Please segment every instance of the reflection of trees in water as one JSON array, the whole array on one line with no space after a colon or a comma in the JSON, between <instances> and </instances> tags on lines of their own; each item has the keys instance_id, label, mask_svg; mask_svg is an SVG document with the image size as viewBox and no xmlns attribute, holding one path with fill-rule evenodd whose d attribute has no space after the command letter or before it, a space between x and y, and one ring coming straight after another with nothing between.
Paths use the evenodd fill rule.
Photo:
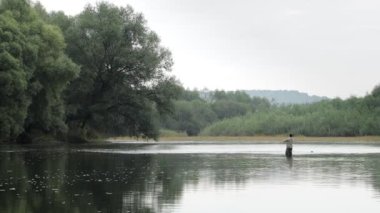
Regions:
<instances>
[{"instance_id":1,"label":"reflection of trees in water","mask_svg":"<svg viewBox=\"0 0 380 213\"><path fill-rule=\"evenodd\" d=\"M154 155L124 155L89 153L73 153L69 154L60 152L28 152L26 153L0 153L0 171L10 171L0 173L1 190L6 188L5 192L0 192L0 212L133 212L152 212L159 211L162 203L172 203L180 197L186 180L191 179L196 182L197 174L193 171L186 171L182 161L176 161L175 156L162 156L158 157Z\"/></svg>"},{"instance_id":2,"label":"reflection of trees in water","mask_svg":"<svg viewBox=\"0 0 380 213\"><path fill-rule=\"evenodd\" d=\"M219 154L199 155L195 154L145 155L133 155L68 152L61 150L52 152L0 153L0 188L6 191L0 191L0 212L126 212L162 212L162 204L174 204L181 198L186 185L205 187L219 186L226 184L242 187L249 182L269 181L273 183L277 181L311 181L323 184L333 184L365 182L369 182L380 192L380 159L375 156L366 155L342 156L297 156L291 160L278 156L263 156L244 154Z\"/></svg>"},{"instance_id":3,"label":"reflection of trees in water","mask_svg":"<svg viewBox=\"0 0 380 213\"><path fill-rule=\"evenodd\" d=\"M64 176L62 176L62 171L64 171L65 163L65 155L48 156L48 154L44 152L34 152L12 153L1 153L0 156L1 160L0 167L0 186L4 191L0 193L0 212L45 212L53 207L56 212L65 212L65 205L61 204L67 199L60 193L56 193L55 191L63 190L63 186Z\"/></svg>"},{"instance_id":4,"label":"reflection of trees in water","mask_svg":"<svg viewBox=\"0 0 380 213\"><path fill-rule=\"evenodd\" d=\"M370 175L371 179L370 181L372 185L377 192L377 196L380 197L380 159L378 155L375 155L371 156L370 160L365 161L366 169Z\"/></svg>"}]
</instances>

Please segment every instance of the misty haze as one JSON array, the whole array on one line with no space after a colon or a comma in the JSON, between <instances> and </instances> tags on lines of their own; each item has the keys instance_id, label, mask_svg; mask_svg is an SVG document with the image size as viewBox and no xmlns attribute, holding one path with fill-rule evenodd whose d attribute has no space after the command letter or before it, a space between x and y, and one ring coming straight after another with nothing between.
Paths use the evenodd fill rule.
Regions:
<instances>
[{"instance_id":1,"label":"misty haze","mask_svg":"<svg viewBox=\"0 0 380 213\"><path fill-rule=\"evenodd\" d=\"M380 51L380 2L373 0L332 1L270 0L265 1L167 0L65 0L0 0L0 212L12 213L69 212L271 212L380 212L380 202Z\"/></svg>"}]
</instances>

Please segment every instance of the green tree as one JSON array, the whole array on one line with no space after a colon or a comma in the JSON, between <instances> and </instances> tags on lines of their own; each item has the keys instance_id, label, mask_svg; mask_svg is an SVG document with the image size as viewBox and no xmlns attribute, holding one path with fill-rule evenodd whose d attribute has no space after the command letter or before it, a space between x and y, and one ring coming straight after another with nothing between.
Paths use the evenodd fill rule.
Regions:
<instances>
[{"instance_id":1,"label":"green tree","mask_svg":"<svg viewBox=\"0 0 380 213\"><path fill-rule=\"evenodd\" d=\"M232 117L245 115L250 109L250 108L249 104L242 103L230 100L219 100L212 103L212 108L213 110L217 115L219 119L231 118Z\"/></svg>"},{"instance_id":2,"label":"green tree","mask_svg":"<svg viewBox=\"0 0 380 213\"><path fill-rule=\"evenodd\" d=\"M375 97L379 97L380 95L380 85L376 85L378 86L374 86L376 87L372 90L371 95Z\"/></svg>"},{"instance_id":3,"label":"green tree","mask_svg":"<svg viewBox=\"0 0 380 213\"><path fill-rule=\"evenodd\" d=\"M79 69L64 53L65 44L63 36L59 28L44 22L27 0L2 0L0 7L0 35L1 39L0 56L1 65L0 82L0 92L2 97L0 119L1 117L0 140L15 140L22 132L26 137L32 132L37 131L43 134L50 134L54 135L59 132L64 132L66 127L64 123L64 110L61 95L67 84L71 80L75 77Z\"/></svg>"},{"instance_id":4,"label":"green tree","mask_svg":"<svg viewBox=\"0 0 380 213\"><path fill-rule=\"evenodd\" d=\"M269 110L271 106L271 104L268 99L259 97L253 97L251 101L252 111L253 112L261 112Z\"/></svg>"},{"instance_id":5,"label":"green tree","mask_svg":"<svg viewBox=\"0 0 380 213\"><path fill-rule=\"evenodd\" d=\"M202 98L200 96L199 92L196 90L187 90L183 88L181 88L181 92L179 98L177 99L182 100L188 101L197 100L202 100Z\"/></svg>"},{"instance_id":6,"label":"green tree","mask_svg":"<svg viewBox=\"0 0 380 213\"><path fill-rule=\"evenodd\" d=\"M188 101L180 100L175 103L175 111L173 115L168 118L164 122L163 127L174 130L186 132L187 135L190 136L198 135L203 128L209 125L217 120L217 116L212 110L209 104L202 100L196 100Z\"/></svg>"},{"instance_id":7,"label":"green tree","mask_svg":"<svg viewBox=\"0 0 380 213\"><path fill-rule=\"evenodd\" d=\"M94 7L88 5L83 12L77 16L65 32L68 45L67 51L73 60L81 66L80 77L71 83L66 93L66 97L68 108L68 122L73 134L83 137L88 137L91 132L112 135L118 134L154 138L158 137L158 127L154 117L157 113L168 113L171 109L171 99L176 97L179 89L174 78L170 77L167 73L171 69L172 61L170 51L160 46L160 41L157 35L147 27L142 15L134 12L131 7L121 8L103 2ZM61 24L65 23L61 15Z\"/></svg>"},{"instance_id":8,"label":"green tree","mask_svg":"<svg viewBox=\"0 0 380 213\"><path fill-rule=\"evenodd\" d=\"M0 95L1 99L0 106L0 140L14 140L23 130L24 121L27 115L27 109L30 103L30 100L27 95L28 81L30 77L30 73L23 66L24 56L23 52L29 52L30 53L29 57L33 60L34 54L33 47L27 44L26 39L20 29L20 25L14 17L11 11L5 11L4 5L1 5L0 10L0 73Z\"/></svg>"}]
</instances>

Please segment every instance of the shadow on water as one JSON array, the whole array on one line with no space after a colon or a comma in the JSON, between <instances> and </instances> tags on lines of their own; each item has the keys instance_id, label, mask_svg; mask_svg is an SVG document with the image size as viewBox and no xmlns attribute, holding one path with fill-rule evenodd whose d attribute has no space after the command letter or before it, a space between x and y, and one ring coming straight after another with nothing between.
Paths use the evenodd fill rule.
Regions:
<instances>
[{"instance_id":1,"label":"shadow on water","mask_svg":"<svg viewBox=\"0 0 380 213\"><path fill-rule=\"evenodd\" d=\"M376 191L376 197L380 192L380 161L379 154L337 155L301 155L288 159L280 155L266 155L209 153L205 154L126 154L83 152L73 149L63 149L35 150L30 151L0 152L0 212L128 212L162 212L164 208L174 207L189 189L193 187L235 189L242 189L249 183L258 183L291 184L299 181L316 183L322 185L333 185L363 183L371 185Z\"/></svg>"}]
</instances>

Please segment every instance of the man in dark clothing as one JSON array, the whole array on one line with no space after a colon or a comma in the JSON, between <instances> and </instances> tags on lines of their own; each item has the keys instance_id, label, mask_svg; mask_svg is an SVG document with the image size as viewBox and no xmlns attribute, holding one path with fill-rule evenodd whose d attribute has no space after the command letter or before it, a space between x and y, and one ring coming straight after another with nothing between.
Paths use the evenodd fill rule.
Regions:
<instances>
[{"instance_id":1,"label":"man in dark clothing","mask_svg":"<svg viewBox=\"0 0 380 213\"><path fill-rule=\"evenodd\" d=\"M285 141L284 139L283 143L286 143L286 150L285 155L287 158L291 158L292 156L292 151L294 139L293 141L293 135L291 134L289 134L289 136Z\"/></svg>"}]
</instances>

